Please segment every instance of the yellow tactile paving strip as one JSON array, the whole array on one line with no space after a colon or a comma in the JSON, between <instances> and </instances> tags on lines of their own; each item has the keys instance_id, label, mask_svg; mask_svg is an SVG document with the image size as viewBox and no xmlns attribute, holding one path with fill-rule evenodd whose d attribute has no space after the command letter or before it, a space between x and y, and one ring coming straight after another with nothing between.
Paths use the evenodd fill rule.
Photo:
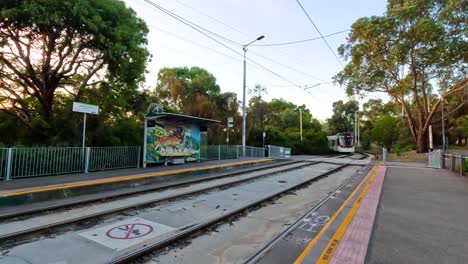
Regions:
<instances>
[{"instance_id":1,"label":"yellow tactile paving strip","mask_svg":"<svg viewBox=\"0 0 468 264\"><path fill-rule=\"evenodd\" d=\"M8 197L26 194L38 193L43 192L66 189L98 185L120 182L130 181L148 178L165 176L189 172L227 167L238 166L253 164L272 161L274 159L260 159L258 160L253 160L220 164L189 168L177 169L166 171L153 173L149 173L116 177L101 179L83 181L68 183L49 185L37 187L32 187L17 189L12 190L0 191L0 197Z\"/></svg>"}]
</instances>

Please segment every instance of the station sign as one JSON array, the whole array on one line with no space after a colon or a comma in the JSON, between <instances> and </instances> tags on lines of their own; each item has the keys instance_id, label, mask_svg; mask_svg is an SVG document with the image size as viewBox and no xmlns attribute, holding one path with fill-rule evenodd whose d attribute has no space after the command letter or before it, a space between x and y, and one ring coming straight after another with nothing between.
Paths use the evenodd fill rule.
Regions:
<instances>
[{"instance_id":1,"label":"station sign","mask_svg":"<svg viewBox=\"0 0 468 264\"><path fill-rule=\"evenodd\" d=\"M99 107L96 105L88 104L77 102L73 102L73 112L76 112L89 114L93 114L97 115L99 112Z\"/></svg>"}]
</instances>

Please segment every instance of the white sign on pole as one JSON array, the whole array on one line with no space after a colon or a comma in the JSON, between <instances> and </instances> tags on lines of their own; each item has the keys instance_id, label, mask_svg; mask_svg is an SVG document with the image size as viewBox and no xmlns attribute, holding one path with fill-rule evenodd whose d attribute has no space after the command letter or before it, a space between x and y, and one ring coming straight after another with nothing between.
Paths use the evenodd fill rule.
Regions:
<instances>
[{"instance_id":1,"label":"white sign on pole","mask_svg":"<svg viewBox=\"0 0 468 264\"><path fill-rule=\"evenodd\" d=\"M229 128L233 127L233 121L234 123L233 117L228 117L228 126Z\"/></svg>"},{"instance_id":2,"label":"white sign on pole","mask_svg":"<svg viewBox=\"0 0 468 264\"><path fill-rule=\"evenodd\" d=\"M263 137L266 137L266 132L263 132Z\"/></svg>"},{"instance_id":3,"label":"white sign on pole","mask_svg":"<svg viewBox=\"0 0 468 264\"><path fill-rule=\"evenodd\" d=\"M73 112L77 112L91 114L98 114L99 112L99 108L97 105L85 104L86 103L73 102Z\"/></svg>"}]
</instances>

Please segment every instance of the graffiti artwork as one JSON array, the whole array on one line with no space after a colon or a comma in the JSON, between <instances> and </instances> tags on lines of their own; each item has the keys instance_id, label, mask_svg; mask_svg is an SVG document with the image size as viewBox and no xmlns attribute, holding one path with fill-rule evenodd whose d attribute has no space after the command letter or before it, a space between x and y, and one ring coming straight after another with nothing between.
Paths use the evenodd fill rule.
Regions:
<instances>
[{"instance_id":1,"label":"graffiti artwork","mask_svg":"<svg viewBox=\"0 0 468 264\"><path fill-rule=\"evenodd\" d=\"M169 123L165 123L163 124L159 123L152 127L148 127L147 132L146 163L157 163L164 162L167 157L185 157L185 161L198 161L200 158L200 131L198 126L185 124Z\"/></svg>"}]
</instances>

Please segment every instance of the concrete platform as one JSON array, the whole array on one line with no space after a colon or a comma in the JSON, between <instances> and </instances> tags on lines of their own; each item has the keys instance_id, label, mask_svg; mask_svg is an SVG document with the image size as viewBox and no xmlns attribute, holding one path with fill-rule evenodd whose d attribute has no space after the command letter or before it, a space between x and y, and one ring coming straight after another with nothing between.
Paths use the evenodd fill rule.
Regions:
<instances>
[{"instance_id":1,"label":"concrete platform","mask_svg":"<svg viewBox=\"0 0 468 264\"><path fill-rule=\"evenodd\" d=\"M417 163L390 162L388 166L374 230L370 245L367 254L366 263L449 263L453 264L460 263L468 263L468 212L467 208L468 196L468 177L461 177L447 170L425 168Z\"/></svg>"},{"instance_id":2,"label":"concrete platform","mask_svg":"<svg viewBox=\"0 0 468 264\"><path fill-rule=\"evenodd\" d=\"M339 212L341 208L330 219L299 256L292 263L316 263L353 264L370 263L374 264L391 263L468 263L468 225L468 212L465 208L468 201L468 178L459 176L447 170L426 168L425 164L405 162L388 162L387 166L379 168L362 188L356 187L357 197L351 198L353 194L349 196L349 204L343 203L343 210Z\"/></svg>"},{"instance_id":3,"label":"concrete platform","mask_svg":"<svg viewBox=\"0 0 468 264\"><path fill-rule=\"evenodd\" d=\"M192 163L175 166L163 166L151 167L144 169L132 169L108 171L85 174L74 174L21 179L0 182L0 206L9 206L50 200L109 190L114 190L119 188L139 186L152 183L156 180L160 180L168 176L174 177L178 175L193 175L224 171L229 169L250 166L272 162L272 159L264 158L260 159L236 160L221 160L198 163Z\"/></svg>"}]
</instances>

